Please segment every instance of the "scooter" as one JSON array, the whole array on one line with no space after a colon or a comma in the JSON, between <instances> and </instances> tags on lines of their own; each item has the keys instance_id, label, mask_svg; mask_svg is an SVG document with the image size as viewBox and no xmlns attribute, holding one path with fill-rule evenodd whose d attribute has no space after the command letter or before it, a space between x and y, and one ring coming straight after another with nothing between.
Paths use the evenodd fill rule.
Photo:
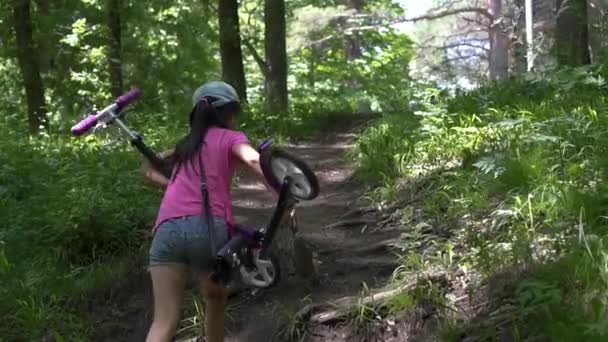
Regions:
<instances>
[{"instance_id":1,"label":"scooter","mask_svg":"<svg viewBox=\"0 0 608 342\"><path fill-rule=\"evenodd\" d=\"M278 148L273 147L271 139L265 139L258 149L260 156L260 163L266 182L280 194L272 216L268 224L260 229L238 224L235 227L235 232L228 242L216 253L214 271L211 277L216 282L228 284L238 272L244 285L256 288L267 288L279 283L281 273L278 259L271 254L269 250L274 236L283 224L286 218L294 212L296 206L300 200L311 200L317 197L320 191L318 180L314 173L304 161ZM70 129L73 135L79 136L89 132L95 132L111 125L116 125L136 149L149 160L152 166L169 178L172 171L167 162L145 144L141 135L129 128L123 120L126 107L137 99L142 94L139 89L133 88L124 94L116 98L113 103L99 111L92 112Z\"/></svg>"}]
</instances>

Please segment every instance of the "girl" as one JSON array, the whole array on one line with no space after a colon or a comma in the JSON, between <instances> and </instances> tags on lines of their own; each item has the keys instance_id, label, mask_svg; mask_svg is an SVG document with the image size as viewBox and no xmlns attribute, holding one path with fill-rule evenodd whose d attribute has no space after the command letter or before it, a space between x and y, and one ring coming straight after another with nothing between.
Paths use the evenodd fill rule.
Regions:
<instances>
[{"instance_id":1,"label":"girl","mask_svg":"<svg viewBox=\"0 0 608 342\"><path fill-rule=\"evenodd\" d=\"M190 131L172 150L164 152L162 156L169 159L174 166L170 180L152 168L149 163L144 163L143 170L145 177L154 183L166 188L159 210L149 257L154 299L154 318L146 342L171 341L179 322L182 296L189 279L190 271L194 272L200 282L200 290L206 301L206 329L208 342L219 342L224 340L224 311L227 299L226 289L221 285L213 282L208 278L213 269L212 250L207 219L203 217L203 205L201 191L201 157L209 195L209 203L213 219L215 250L219 250L227 241L232 224L232 209L230 189L233 174L237 164L245 165L264 180L260 166L258 152L249 145L247 137L241 132L233 130L236 125L240 110L238 95L229 84L214 80L199 87L193 95L193 109L190 115Z\"/></svg>"}]
</instances>

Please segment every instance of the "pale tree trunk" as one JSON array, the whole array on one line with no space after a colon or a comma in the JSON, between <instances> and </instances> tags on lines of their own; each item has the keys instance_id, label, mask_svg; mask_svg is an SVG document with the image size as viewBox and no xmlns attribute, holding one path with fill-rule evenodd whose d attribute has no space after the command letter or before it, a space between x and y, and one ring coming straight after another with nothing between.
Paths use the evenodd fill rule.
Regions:
<instances>
[{"instance_id":1,"label":"pale tree trunk","mask_svg":"<svg viewBox=\"0 0 608 342\"><path fill-rule=\"evenodd\" d=\"M264 20L265 24L264 33L264 39L266 62L266 100L267 110L273 114L286 114L288 110L287 68L286 37L286 23L285 0L264 0Z\"/></svg>"},{"instance_id":2,"label":"pale tree trunk","mask_svg":"<svg viewBox=\"0 0 608 342\"><path fill-rule=\"evenodd\" d=\"M555 42L556 30L556 20L555 16L556 10L556 0L533 0L533 26L534 36L536 40L534 48L535 49L534 68L539 71L544 70L555 64L556 59L552 51Z\"/></svg>"},{"instance_id":3,"label":"pale tree trunk","mask_svg":"<svg viewBox=\"0 0 608 342\"><path fill-rule=\"evenodd\" d=\"M488 10L489 13L493 18L488 30L490 43L489 66L490 80L502 80L508 78L509 68L509 39L505 29L504 20L502 17L502 0L487 0Z\"/></svg>"},{"instance_id":4,"label":"pale tree trunk","mask_svg":"<svg viewBox=\"0 0 608 342\"><path fill-rule=\"evenodd\" d=\"M589 44L591 59L593 63L606 57L606 39L608 32L608 0L588 0L588 10L589 32Z\"/></svg>"},{"instance_id":5,"label":"pale tree trunk","mask_svg":"<svg viewBox=\"0 0 608 342\"><path fill-rule=\"evenodd\" d=\"M122 64L122 56L121 31L122 31L120 10L121 8L121 4L120 0L107 0L107 4L108 26L110 31L109 48L109 53L110 88L113 98L121 95L124 90L123 87Z\"/></svg>"},{"instance_id":6,"label":"pale tree trunk","mask_svg":"<svg viewBox=\"0 0 608 342\"><path fill-rule=\"evenodd\" d=\"M525 0L525 10L526 32L526 43L527 51L526 55L527 67L527 71L532 71L534 67L534 31L533 27L534 19L533 4L533 0Z\"/></svg>"},{"instance_id":7,"label":"pale tree trunk","mask_svg":"<svg viewBox=\"0 0 608 342\"><path fill-rule=\"evenodd\" d=\"M524 10L526 0L514 0L514 5L512 9L514 10L508 13L516 20L514 31L518 38L518 39L512 42L510 50L511 72L515 74L521 74L526 72L527 68L527 51L528 45L527 40L528 36L526 30L526 15L527 11ZM519 13L519 16L515 15Z\"/></svg>"},{"instance_id":8,"label":"pale tree trunk","mask_svg":"<svg viewBox=\"0 0 608 342\"><path fill-rule=\"evenodd\" d=\"M558 7L557 26L557 34L555 48L558 64L566 66L577 66L590 64L591 60L589 49L589 32L588 27L587 4L587 0L557 0Z\"/></svg>"},{"instance_id":9,"label":"pale tree trunk","mask_svg":"<svg viewBox=\"0 0 608 342\"><path fill-rule=\"evenodd\" d=\"M238 0L220 0L218 9L219 23L220 56L221 55L223 79L234 87L242 100L246 102L247 98L246 89L246 82L243 61L240 33L238 9Z\"/></svg>"},{"instance_id":10,"label":"pale tree trunk","mask_svg":"<svg viewBox=\"0 0 608 342\"><path fill-rule=\"evenodd\" d=\"M28 111L28 120L30 132L34 134L38 133L41 128L48 128L48 121L46 117L46 105L44 95L44 88L40 73L40 58L34 45L33 36L33 32L30 9L31 5L30 0L14 0L13 5L13 24L16 37L17 51L17 56L23 80L26 95Z\"/></svg>"}]
</instances>

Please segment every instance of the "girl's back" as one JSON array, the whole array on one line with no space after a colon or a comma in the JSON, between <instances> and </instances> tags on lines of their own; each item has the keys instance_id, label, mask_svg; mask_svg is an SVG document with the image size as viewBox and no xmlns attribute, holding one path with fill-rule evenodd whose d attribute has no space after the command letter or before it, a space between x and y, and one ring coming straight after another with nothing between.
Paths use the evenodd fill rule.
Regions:
<instances>
[{"instance_id":1,"label":"girl's back","mask_svg":"<svg viewBox=\"0 0 608 342\"><path fill-rule=\"evenodd\" d=\"M201 215L203 206L200 187L201 181L199 158L203 155L203 163L209 194L209 198L212 215L223 218L230 227L232 223L232 208L230 192L232 178L238 161L232 150L236 144L248 144L248 138L241 132L212 126L207 132L204 139L204 144L195 157L174 170L174 175L165 192L159 211L155 227L165 220L172 218L193 215Z\"/></svg>"}]
</instances>

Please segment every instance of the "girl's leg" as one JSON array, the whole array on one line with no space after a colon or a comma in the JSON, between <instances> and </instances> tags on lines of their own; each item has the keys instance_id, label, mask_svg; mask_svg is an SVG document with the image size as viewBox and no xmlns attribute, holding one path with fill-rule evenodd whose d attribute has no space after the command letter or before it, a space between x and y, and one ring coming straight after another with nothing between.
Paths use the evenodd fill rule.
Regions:
<instances>
[{"instance_id":1,"label":"girl's leg","mask_svg":"<svg viewBox=\"0 0 608 342\"><path fill-rule=\"evenodd\" d=\"M224 286L210 281L208 272L201 275L201 292L206 302L206 313L205 311L206 322L207 342L224 342L224 317L227 300L227 292Z\"/></svg>"},{"instance_id":2,"label":"girl's leg","mask_svg":"<svg viewBox=\"0 0 608 342\"><path fill-rule=\"evenodd\" d=\"M154 306L154 317L153 322L147 337L146 342L168 342L172 341L180 319L180 311L183 293L184 289L187 284L189 271L188 267L184 265L174 264L170 265L156 265L150 268L150 272L153 284Z\"/></svg>"}]
</instances>

